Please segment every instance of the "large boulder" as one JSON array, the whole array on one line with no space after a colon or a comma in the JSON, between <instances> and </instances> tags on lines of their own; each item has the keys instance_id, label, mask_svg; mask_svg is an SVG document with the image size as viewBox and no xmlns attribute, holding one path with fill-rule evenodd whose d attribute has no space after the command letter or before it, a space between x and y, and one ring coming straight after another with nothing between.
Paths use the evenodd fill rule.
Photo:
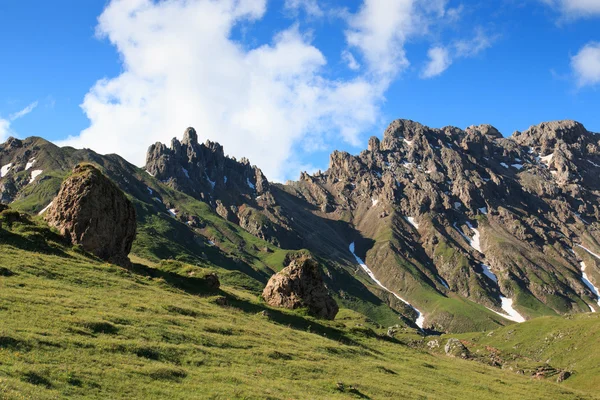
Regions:
<instances>
[{"instance_id":1,"label":"large boulder","mask_svg":"<svg viewBox=\"0 0 600 400\"><path fill-rule=\"evenodd\" d=\"M80 164L74 168L72 175L64 181L57 196L53 201L46 215L46 219L50 225L55 227L68 239L74 244L79 244L87 251L106 261L123 266L130 266L128 257L136 232L136 215L134 207L121 190L108 178L92 165L88 164Z\"/></svg>"},{"instance_id":2,"label":"large boulder","mask_svg":"<svg viewBox=\"0 0 600 400\"><path fill-rule=\"evenodd\" d=\"M272 276L264 290L262 295L265 301L271 306L292 309L307 307L310 313L318 317L333 320L340 309L334 299L329 295L328 291L323 282L320 269L318 263L308 256L302 256L291 261L289 265L280 272Z\"/></svg>"}]
</instances>

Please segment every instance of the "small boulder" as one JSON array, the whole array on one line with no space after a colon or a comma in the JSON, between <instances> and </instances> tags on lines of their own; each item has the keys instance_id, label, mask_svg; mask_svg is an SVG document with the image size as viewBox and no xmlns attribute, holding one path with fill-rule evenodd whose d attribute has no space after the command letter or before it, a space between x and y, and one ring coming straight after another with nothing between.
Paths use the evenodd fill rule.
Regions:
<instances>
[{"instance_id":1,"label":"small boulder","mask_svg":"<svg viewBox=\"0 0 600 400\"><path fill-rule=\"evenodd\" d=\"M455 338L450 338L447 342L444 349L447 356L456 357L466 359L470 357L470 353L466 346L459 340Z\"/></svg>"},{"instance_id":2,"label":"small boulder","mask_svg":"<svg viewBox=\"0 0 600 400\"><path fill-rule=\"evenodd\" d=\"M73 244L81 245L84 250L106 261L126 267L131 266L128 257L136 232L136 213L133 205L121 190L95 167L89 164L80 164L74 168L72 174L63 183L57 196L48 210L46 219L50 225L56 228Z\"/></svg>"},{"instance_id":3,"label":"small boulder","mask_svg":"<svg viewBox=\"0 0 600 400\"><path fill-rule=\"evenodd\" d=\"M318 317L333 320L338 312L339 308L336 302L329 294L324 284L319 266L317 262L308 256L303 256L292 260L290 264L280 272L272 276L264 290L262 295L265 301L271 306L292 309L307 307L310 313Z\"/></svg>"}]
</instances>

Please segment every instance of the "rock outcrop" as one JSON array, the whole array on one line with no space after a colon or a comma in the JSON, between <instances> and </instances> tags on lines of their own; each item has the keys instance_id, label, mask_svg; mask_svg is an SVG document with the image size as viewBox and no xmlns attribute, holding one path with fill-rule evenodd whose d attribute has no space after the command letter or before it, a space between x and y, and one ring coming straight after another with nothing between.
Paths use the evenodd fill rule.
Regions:
<instances>
[{"instance_id":1,"label":"rock outcrop","mask_svg":"<svg viewBox=\"0 0 600 400\"><path fill-rule=\"evenodd\" d=\"M74 168L72 174L63 183L57 196L48 210L46 219L50 225L56 227L62 234L74 244L82 245L83 249L106 261L123 266L130 266L128 257L136 232L136 213L134 207L121 190L95 167L89 164L81 164Z\"/></svg>"},{"instance_id":2,"label":"rock outcrop","mask_svg":"<svg viewBox=\"0 0 600 400\"><path fill-rule=\"evenodd\" d=\"M281 214L271 191L271 186L259 168L250 164L249 160L245 158L239 160L225 155L223 148L220 144L208 141L203 144L198 142L198 135L194 128L189 127L185 132L182 141L173 138L170 147L160 143L155 143L148 150L145 168L147 172L171 187L209 204L220 216L240 226L253 235L282 247L293 248L302 248L298 235L294 233L287 218Z\"/></svg>"},{"instance_id":3,"label":"rock outcrop","mask_svg":"<svg viewBox=\"0 0 600 400\"><path fill-rule=\"evenodd\" d=\"M310 313L318 317L333 320L339 310L338 306L334 299L329 295L328 291L323 282L319 265L316 261L307 256L303 256L294 260L285 268L280 272L272 276L264 290L262 295L265 301L271 306L292 309L307 307Z\"/></svg>"}]
</instances>

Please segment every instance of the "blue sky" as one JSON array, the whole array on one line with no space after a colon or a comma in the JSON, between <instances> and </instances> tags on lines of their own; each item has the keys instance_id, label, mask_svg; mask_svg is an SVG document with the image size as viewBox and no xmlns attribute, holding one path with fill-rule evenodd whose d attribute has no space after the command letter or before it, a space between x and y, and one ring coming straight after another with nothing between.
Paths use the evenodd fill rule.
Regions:
<instances>
[{"instance_id":1,"label":"blue sky","mask_svg":"<svg viewBox=\"0 0 600 400\"><path fill-rule=\"evenodd\" d=\"M371 135L380 136L390 120L406 117L434 127L453 125L463 128L473 124L490 123L506 135L546 120L577 119L593 131L600 132L600 30L600 0L500 0L487 2L442 0L356 0L343 2L328 0L190 0L186 1L106 0L3 0L0 4L0 46L4 58L0 65L0 142L10 135L21 137L38 135L63 145L92 148L101 153L115 152L142 166L147 146L158 140L167 142L191 125L197 128L200 138L220 141L230 155L246 156L275 180L296 179L300 170L326 168L330 151L337 149L358 153Z\"/></svg>"}]
</instances>

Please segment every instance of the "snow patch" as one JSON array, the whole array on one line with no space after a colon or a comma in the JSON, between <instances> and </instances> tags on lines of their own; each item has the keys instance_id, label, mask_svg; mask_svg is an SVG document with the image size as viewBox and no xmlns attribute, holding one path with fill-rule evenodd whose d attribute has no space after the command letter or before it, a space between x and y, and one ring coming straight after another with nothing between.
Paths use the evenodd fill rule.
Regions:
<instances>
[{"instance_id":1,"label":"snow patch","mask_svg":"<svg viewBox=\"0 0 600 400\"><path fill-rule=\"evenodd\" d=\"M408 140L404 138L403 140L404 142L405 143L410 146L412 146L414 144L414 140Z\"/></svg>"},{"instance_id":2,"label":"snow patch","mask_svg":"<svg viewBox=\"0 0 600 400\"><path fill-rule=\"evenodd\" d=\"M590 160L586 160L587 162L595 166L596 167L600 167L600 165L599 165L594 162Z\"/></svg>"},{"instance_id":3,"label":"snow patch","mask_svg":"<svg viewBox=\"0 0 600 400\"><path fill-rule=\"evenodd\" d=\"M600 307L600 291L597 287L593 285L586 273L585 270L586 270L586 266L584 262L581 262L580 265L581 265L582 277L582 281L590 290L590 291L596 295L597 302ZM596 311L590 306L590 307L592 309L592 313Z\"/></svg>"},{"instance_id":4,"label":"snow patch","mask_svg":"<svg viewBox=\"0 0 600 400\"><path fill-rule=\"evenodd\" d=\"M585 250L592 255L597 258L600 259L600 255L596 254L589 249L581 245L577 244L577 246Z\"/></svg>"},{"instance_id":5,"label":"snow patch","mask_svg":"<svg viewBox=\"0 0 600 400\"><path fill-rule=\"evenodd\" d=\"M43 174L43 170L33 170L31 173L31 177L29 183L30 185L42 172Z\"/></svg>"},{"instance_id":6,"label":"snow patch","mask_svg":"<svg viewBox=\"0 0 600 400\"><path fill-rule=\"evenodd\" d=\"M153 194L153 190L149 187L147 187L147 189L150 195L152 195Z\"/></svg>"},{"instance_id":7,"label":"snow patch","mask_svg":"<svg viewBox=\"0 0 600 400\"><path fill-rule=\"evenodd\" d=\"M417 319L415 322L419 328L423 329L424 321L424 317L422 313L417 309L405 300L395 293L383 285L375 276L362 259L361 259L354 253L355 249L355 244L353 241L349 246L349 250L353 255L360 266L375 283L383 289L393 295L398 299L413 309L417 314Z\"/></svg>"},{"instance_id":8,"label":"snow patch","mask_svg":"<svg viewBox=\"0 0 600 400\"><path fill-rule=\"evenodd\" d=\"M183 172L187 178L190 178L188 170L182 167L183 168L181 168Z\"/></svg>"},{"instance_id":9,"label":"snow patch","mask_svg":"<svg viewBox=\"0 0 600 400\"><path fill-rule=\"evenodd\" d=\"M503 317L518 323L521 323L526 321L524 317L516 311L513 307L513 300L505 297L501 295L500 297L501 303L501 308L505 311L507 315L499 314L503 316Z\"/></svg>"},{"instance_id":10,"label":"snow patch","mask_svg":"<svg viewBox=\"0 0 600 400\"><path fill-rule=\"evenodd\" d=\"M35 182L35 178L37 178L43 172L41 169L38 169L31 171L31 179L29 179L29 183L33 183L34 180Z\"/></svg>"},{"instance_id":11,"label":"snow patch","mask_svg":"<svg viewBox=\"0 0 600 400\"><path fill-rule=\"evenodd\" d=\"M549 164L553 158L554 154L555 153L552 153L548 155L543 157L540 157L540 161L547 165L549 165Z\"/></svg>"},{"instance_id":12,"label":"snow patch","mask_svg":"<svg viewBox=\"0 0 600 400\"><path fill-rule=\"evenodd\" d=\"M448 284L447 283L441 276L437 276L438 281L447 289L449 290L450 289Z\"/></svg>"},{"instance_id":13,"label":"snow patch","mask_svg":"<svg viewBox=\"0 0 600 400\"><path fill-rule=\"evenodd\" d=\"M491 279L491 280L497 284L498 283L497 276L492 272L491 271L490 267L484 264L481 264L481 266L483 270L484 275Z\"/></svg>"},{"instance_id":14,"label":"snow patch","mask_svg":"<svg viewBox=\"0 0 600 400\"><path fill-rule=\"evenodd\" d=\"M0 178L4 177L9 171L11 169L12 165L12 163L8 163L10 164L5 165L0 168Z\"/></svg>"},{"instance_id":15,"label":"snow patch","mask_svg":"<svg viewBox=\"0 0 600 400\"><path fill-rule=\"evenodd\" d=\"M524 167L523 166L522 164L514 164L510 165L514 168L515 168L519 170L520 170Z\"/></svg>"},{"instance_id":16,"label":"snow patch","mask_svg":"<svg viewBox=\"0 0 600 400\"><path fill-rule=\"evenodd\" d=\"M52 206L53 202L52 200L51 202L38 213L38 215L42 215L44 213Z\"/></svg>"},{"instance_id":17,"label":"snow patch","mask_svg":"<svg viewBox=\"0 0 600 400\"><path fill-rule=\"evenodd\" d=\"M176 209L170 209L168 210L170 214L174 217L176 217L177 216Z\"/></svg>"},{"instance_id":18,"label":"snow patch","mask_svg":"<svg viewBox=\"0 0 600 400\"><path fill-rule=\"evenodd\" d=\"M26 165L25 170L29 170L35 163L36 162L35 158L33 159L31 159Z\"/></svg>"},{"instance_id":19,"label":"snow patch","mask_svg":"<svg viewBox=\"0 0 600 400\"><path fill-rule=\"evenodd\" d=\"M149 175L153 177L154 177L156 176L147 170L144 171Z\"/></svg>"},{"instance_id":20,"label":"snow patch","mask_svg":"<svg viewBox=\"0 0 600 400\"><path fill-rule=\"evenodd\" d=\"M473 226L470 222L466 222L467 226L474 232L474 235L470 242L471 246L478 251L483 254L480 243L480 232L475 228Z\"/></svg>"},{"instance_id":21,"label":"snow patch","mask_svg":"<svg viewBox=\"0 0 600 400\"><path fill-rule=\"evenodd\" d=\"M227 176L224 176L224 184L226 184L228 180Z\"/></svg>"},{"instance_id":22,"label":"snow patch","mask_svg":"<svg viewBox=\"0 0 600 400\"><path fill-rule=\"evenodd\" d=\"M253 190L255 190L255 185L251 182L249 178L247 178L247 183L248 187L249 187Z\"/></svg>"},{"instance_id":23,"label":"snow patch","mask_svg":"<svg viewBox=\"0 0 600 400\"><path fill-rule=\"evenodd\" d=\"M372 199L372 207L374 207L378 204L379 200L377 199L372 198L371 201Z\"/></svg>"},{"instance_id":24,"label":"snow patch","mask_svg":"<svg viewBox=\"0 0 600 400\"><path fill-rule=\"evenodd\" d=\"M215 185L216 187L216 182L211 180L207 174L205 172L205 176L207 180L211 186L211 187L214 191Z\"/></svg>"},{"instance_id":25,"label":"snow patch","mask_svg":"<svg viewBox=\"0 0 600 400\"><path fill-rule=\"evenodd\" d=\"M481 207L483 208L479 208L479 210L482 214L486 215L488 214L488 210L487 207Z\"/></svg>"},{"instance_id":26,"label":"snow patch","mask_svg":"<svg viewBox=\"0 0 600 400\"><path fill-rule=\"evenodd\" d=\"M516 311L513 307L513 299L507 298L501 294L500 296L501 304L501 308L506 313L500 313L492 309L488 308L491 311L505 318L515 322L521 323L526 321L524 317ZM489 266L482 264L481 266L485 275L498 285L498 280L496 275L490 270Z\"/></svg>"},{"instance_id":27,"label":"snow patch","mask_svg":"<svg viewBox=\"0 0 600 400\"><path fill-rule=\"evenodd\" d=\"M162 202L159 198L155 197L152 199L155 200L157 202L161 203L162 205Z\"/></svg>"},{"instance_id":28,"label":"snow patch","mask_svg":"<svg viewBox=\"0 0 600 400\"><path fill-rule=\"evenodd\" d=\"M506 163L503 162L499 164L505 168L509 168L509 167Z\"/></svg>"},{"instance_id":29,"label":"snow patch","mask_svg":"<svg viewBox=\"0 0 600 400\"><path fill-rule=\"evenodd\" d=\"M454 202L454 207L456 210L460 210L460 209L462 206L463 205L459 202Z\"/></svg>"},{"instance_id":30,"label":"snow patch","mask_svg":"<svg viewBox=\"0 0 600 400\"><path fill-rule=\"evenodd\" d=\"M418 230L419 229L419 225L416 221L414 217L408 217L404 216L405 220L411 224L414 227Z\"/></svg>"}]
</instances>

